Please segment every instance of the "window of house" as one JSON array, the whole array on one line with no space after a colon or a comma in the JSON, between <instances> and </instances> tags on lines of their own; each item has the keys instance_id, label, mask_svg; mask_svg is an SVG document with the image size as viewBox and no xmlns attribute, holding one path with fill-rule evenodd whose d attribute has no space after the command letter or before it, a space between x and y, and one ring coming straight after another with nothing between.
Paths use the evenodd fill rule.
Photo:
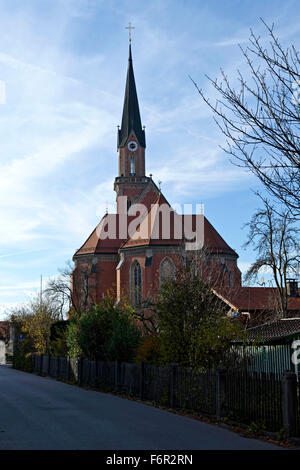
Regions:
<instances>
[{"instance_id":1,"label":"window of house","mask_svg":"<svg viewBox=\"0 0 300 470\"><path fill-rule=\"evenodd\" d=\"M82 281L81 298L82 305L86 307L88 303L88 287L89 289L88 282L88 273L87 271L83 271L81 275L82 277Z\"/></svg>"},{"instance_id":2,"label":"window of house","mask_svg":"<svg viewBox=\"0 0 300 470\"><path fill-rule=\"evenodd\" d=\"M136 260L132 266L131 278L132 284L132 301L134 305L139 306L141 305L142 299L142 272L140 263Z\"/></svg>"},{"instance_id":3,"label":"window of house","mask_svg":"<svg viewBox=\"0 0 300 470\"><path fill-rule=\"evenodd\" d=\"M160 285L162 284L164 280L173 279L175 278L175 267L174 263L170 258L166 257L161 261L159 271Z\"/></svg>"}]
</instances>

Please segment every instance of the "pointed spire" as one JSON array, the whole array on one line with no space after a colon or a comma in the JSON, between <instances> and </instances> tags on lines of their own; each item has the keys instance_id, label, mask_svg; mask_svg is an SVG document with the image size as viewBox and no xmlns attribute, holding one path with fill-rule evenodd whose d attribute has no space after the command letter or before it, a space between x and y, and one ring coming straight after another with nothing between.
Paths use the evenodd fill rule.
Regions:
<instances>
[{"instance_id":1,"label":"pointed spire","mask_svg":"<svg viewBox=\"0 0 300 470\"><path fill-rule=\"evenodd\" d=\"M129 54L127 75L126 82L125 95L123 109L122 121L121 128L118 133L118 147L125 145L131 131L133 130L141 146L145 148L146 147L145 140L145 132L142 128L138 101L136 88L133 68L132 61L131 44L129 44Z\"/></svg>"}]
</instances>

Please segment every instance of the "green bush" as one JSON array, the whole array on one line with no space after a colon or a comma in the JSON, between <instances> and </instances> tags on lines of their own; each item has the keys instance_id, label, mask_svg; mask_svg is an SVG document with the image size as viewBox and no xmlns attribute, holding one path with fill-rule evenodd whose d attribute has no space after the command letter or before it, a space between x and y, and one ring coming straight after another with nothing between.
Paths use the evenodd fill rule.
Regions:
<instances>
[{"instance_id":1,"label":"green bush","mask_svg":"<svg viewBox=\"0 0 300 470\"><path fill-rule=\"evenodd\" d=\"M27 372L33 372L33 367L31 353L26 352L23 348L16 348L14 352L13 361L13 368Z\"/></svg>"},{"instance_id":2,"label":"green bush","mask_svg":"<svg viewBox=\"0 0 300 470\"><path fill-rule=\"evenodd\" d=\"M142 339L136 355L136 362L139 363L142 361L144 361L152 365L162 365L161 342L161 338L157 335L145 335Z\"/></svg>"},{"instance_id":3,"label":"green bush","mask_svg":"<svg viewBox=\"0 0 300 470\"><path fill-rule=\"evenodd\" d=\"M55 323L51 326L50 333L51 331L50 338L50 352L52 356L67 356L67 352L66 334L69 323L69 321L62 320Z\"/></svg>"},{"instance_id":4,"label":"green bush","mask_svg":"<svg viewBox=\"0 0 300 470\"><path fill-rule=\"evenodd\" d=\"M139 331L130 317L130 309L121 305L115 305L112 297L108 297L88 311L79 316L73 317L67 330L67 343L70 356L76 357L81 355L90 360L107 360L105 361L119 360L125 362L130 362L134 360L137 349L140 343L141 336Z\"/></svg>"},{"instance_id":5,"label":"green bush","mask_svg":"<svg viewBox=\"0 0 300 470\"><path fill-rule=\"evenodd\" d=\"M231 349L231 339L241 337L241 326L237 323L232 321L227 315L228 308L214 293L210 285L206 283L190 269L183 268L177 271L175 279L165 280L161 287L156 309L160 334L160 352L165 364L176 363L184 367L206 368L214 368L219 365L224 365Z\"/></svg>"}]
</instances>

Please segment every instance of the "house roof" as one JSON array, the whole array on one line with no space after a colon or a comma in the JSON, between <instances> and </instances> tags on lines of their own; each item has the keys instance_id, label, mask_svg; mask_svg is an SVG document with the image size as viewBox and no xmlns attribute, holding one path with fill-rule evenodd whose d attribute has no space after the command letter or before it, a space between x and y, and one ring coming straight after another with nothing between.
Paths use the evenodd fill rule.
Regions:
<instances>
[{"instance_id":1,"label":"house roof","mask_svg":"<svg viewBox=\"0 0 300 470\"><path fill-rule=\"evenodd\" d=\"M223 299L230 307L236 310L247 312L254 311L262 311L275 310L277 307L277 288L253 287L235 287L233 288L216 288L215 290L217 295ZM298 297L289 297L288 302L288 311L295 311L300 313L300 296Z\"/></svg>"},{"instance_id":2,"label":"house roof","mask_svg":"<svg viewBox=\"0 0 300 470\"><path fill-rule=\"evenodd\" d=\"M281 319L275 322L263 324L246 330L248 339L253 340L258 339L262 341L272 341L289 336L293 335L298 334L300 335L300 316L299 318Z\"/></svg>"}]
</instances>

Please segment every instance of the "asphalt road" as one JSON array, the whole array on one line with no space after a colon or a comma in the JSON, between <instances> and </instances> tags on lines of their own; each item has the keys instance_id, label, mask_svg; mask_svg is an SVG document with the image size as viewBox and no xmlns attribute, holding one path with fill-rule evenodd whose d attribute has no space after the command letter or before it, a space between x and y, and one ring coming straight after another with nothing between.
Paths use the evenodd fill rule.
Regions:
<instances>
[{"instance_id":1,"label":"asphalt road","mask_svg":"<svg viewBox=\"0 0 300 470\"><path fill-rule=\"evenodd\" d=\"M116 396L88 390L58 382L50 378L41 377L14 370L6 366L0 366L0 450L28 449L35 450L58 449L73 450L77 449L102 450L146 449L153 450L210 449L278 450L281 448L253 439L246 439L233 432L136 402L120 398Z\"/></svg>"}]
</instances>

